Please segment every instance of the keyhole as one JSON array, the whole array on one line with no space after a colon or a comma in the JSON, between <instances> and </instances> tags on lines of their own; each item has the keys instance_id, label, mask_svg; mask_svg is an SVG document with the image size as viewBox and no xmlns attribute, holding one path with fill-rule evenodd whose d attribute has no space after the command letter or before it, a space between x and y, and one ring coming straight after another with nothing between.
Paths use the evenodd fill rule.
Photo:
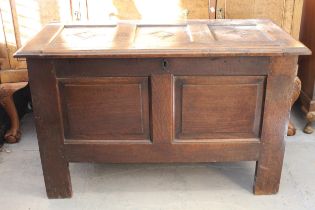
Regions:
<instances>
[{"instance_id":1,"label":"keyhole","mask_svg":"<svg viewBox=\"0 0 315 210\"><path fill-rule=\"evenodd\" d=\"M168 61L165 59L163 59L162 62L162 66L163 70L166 70L168 66Z\"/></svg>"}]
</instances>

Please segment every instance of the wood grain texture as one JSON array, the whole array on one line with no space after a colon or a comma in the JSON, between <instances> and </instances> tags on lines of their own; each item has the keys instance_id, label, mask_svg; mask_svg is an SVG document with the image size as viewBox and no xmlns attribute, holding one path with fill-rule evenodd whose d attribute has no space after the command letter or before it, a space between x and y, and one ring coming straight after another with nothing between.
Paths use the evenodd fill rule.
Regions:
<instances>
[{"instance_id":1,"label":"wood grain texture","mask_svg":"<svg viewBox=\"0 0 315 210\"><path fill-rule=\"evenodd\" d=\"M290 34L294 37L294 38L299 40L300 30L301 26L301 22L303 10L303 5L305 0L295 0L294 3L294 8L292 18L292 25Z\"/></svg>"},{"instance_id":2,"label":"wood grain texture","mask_svg":"<svg viewBox=\"0 0 315 210\"><path fill-rule=\"evenodd\" d=\"M71 197L72 191L70 176L69 172L68 163L64 156L63 146L64 142L62 121L57 90L57 84L52 63L44 60L28 60L28 66L30 81L29 80L32 96L35 122L40 153L46 189L47 195L50 198L62 198Z\"/></svg>"},{"instance_id":3,"label":"wood grain texture","mask_svg":"<svg viewBox=\"0 0 315 210\"><path fill-rule=\"evenodd\" d=\"M158 74L151 77L151 97L152 103L151 101L152 111L151 110L152 117L152 138L154 144L170 144L173 138L173 79L172 75L168 74Z\"/></svg>"},{"instance_id":4,"label":"wood grain texture","mask_svg":"<svg viewBox=\"0 0 315 210\"><path fill-rule=\"evenodd\" d=\"M116 25L83 26L79 25L46 27L32 42L19 52L17 56L27 57L40 151L48 197L70 197L71 191L68 162L144 163L179 162L257 161L255 187L253 191L257 194L272 194L278 191L284 151L283 141L287 127L292 93L293 81L296 75L297 54L309 54L309 50L269 21L261 20L208 21L199 20L191 22L159 25L129 22L120 23ZM98 46L88 44L92 40L102 40L106 40ZM77 45L67 45L73 35Z\"/></svg>"},{"instance_id":5,"label":"wood grain texture","mask_svg":"<svg viewBox=\"0 0 315 210\"><path fill-rule=\"evenodd\" d=\"M185 77L176 77L175 106L175 112L176 118L175 122L176 128L176 141L183 141L191 139L198 139L202 141L205 139L234 139L259 138L260 132L261 117L262 111L262 102L264 94L264 77L230 77L226 76L218 77L209 77L203 76L201 77L187 76ZM240 112L243 115L240 117Z\"/></svg>"},{"instance_id":6,"label":"wood grain texture","mask_svg":"<svg viewBox=\"0 0 315 210\"><path fill-rule=\"evenodd\" d=\"M261 149L260 156L257 162L256 169L254 192L256 194L273 194L278 192L279 188L283 160L285 147L284 137L287 132L293 87L296 74L297 57L274 57L271 62L271 73L268 77L267 81L264 111L261 139L262 144Z\"/></svg>"},{"instance_id":7,"label":"wood grain texture","mask_svg":"<svg viewBox=\"0 0 315 210\"><path fill-rule=\"evenodd\" d=\"M101 141L105 142L110 141L116 142L120 141L133 140L137 141L148 142L150 137L149 126L149 111L148 88L148 79L145 77L108 77L104 78L92 78L58 79L61 102L63 107L64 129L66 141L80 141L80 139Z\"/></svg>"},{"instance_id":8,"label":"wood grain texture","mask_svg":"<svg viewBox=\"0 0 315 210\"><path fill-rule=\"evenodd\" d=\"M187 0L144 1L122 0L106 1L88 0L88 11L84 8L85 4L81 4L82 12L82 16L86 16L83 11L87 11L90 20L99 22L111 19L146 19L148 15L151 19L160 20L163 18L167 21L178 19L203 19L212 18L209 12L209 6L217 0L214 0L197 0L193 1ZM266 18L271 19L297 39L300 27L300 22L303 0L287 0L283 1L275 0L266 0L247 1L227 0L227 3L232 5L227 7L228 11L228 18L234 19L237 18ZM35 0L30 3L24 0L15 0L18 26L20 33L20 38L23 44L31 37L40 30L43 25L52 22L71 22L70 1L65 1L60 5L57 0ZM3 0L1 7L6 12L5 17L5 29L8 42L3 42L6 46L0 46L4 55L8 52L10 57L5 57L4 61L5 63L4 69L26 68L25 62L12 59L13 55L17 49L14 43L13 36L12 14L9 4L9 0ZM224 8L224 0L218 0L217 9ZM164 7L166 3L169 7ZM142 15L143 11L146 14ZM294 4L292 8L292 1Z\"/></svg>"},{"instance_id":9,"label":"wood grain texture","mask_svg":"<svg viewBox=\"0 0 315 210\"><path fill-rule=\"evenodd\" d=\"M13 24L16 23L16 16L13 15L13 13L16 14L15 8L11 8L15 6L12 0L3 0L1 2L0 0L1 16L2 21L1 24L3 28L5 43L4 41L5 47L7 52L7 56L5 56L6 69L13 69L26 68L26 63L24 62L20 62L13 58L13 54L18 50L19 37L15 37L16 33L17 34L15 30L17 26ZM11 11L14 10L13 12Z\"/></svg>"},{"instance_id":10,"label":"wood grain texture","mask_svg":"<svg viewBox=\"0 0 315 210\"><path fill-rule=\"evenodd\" d=\"M110 58L121 57L128 58L133 57L137 58L162 57L198 57L221 56L258 56L310 54L310 51L302 44L291 37L280 28L268 20L201 20L196 20L192 21L182 21L171 24L152 24L143 22L131 21L125 21L110 25L61 25L55 24L46 26L43 31L28 44L19 50L14 57L48 57L60 58L71 57L75 58L86 57L93 57ZM129 27L124 27L123 33L119 31L123 25L129 25Z\"/></svg>"},{"instance_id":11,"label":"wood grain texture","mask_svg":"<svg viewBox=\"0 0 315 210\"><path fill-rule=\"evenodd\" d=\"M245 0L241 1L237 0L217 0L217 11L221 11L218 15L222 17L222 14L225 19L240 19L259 18L263 18L270 19L284 30L289 33L298 40L300 28L301 14L303 2L305 0L282 0L284 1L276 0Z\"/></svg>"},{"instance_id":12,"label":"wood grain texture","mask_svg":"<svg viewBox=\"0 0 315 210\"><path fill-rule=\"evenodd\" d=\"M245 0L241 1L235 0L218 0L218 4L219 8L223 8L226 10L225 13L226 14L225 18L228 19L237 19L260 18L267 18L272 20L276 23L281 26L282 25L283 17L283 10L285 6L287 0L283 1L267 0Z\"/></svg>"},{"instance_id":13,"label":"wood grain texture","mask_svg":"<svg viewBox=\"0 0 315 210\"><path fill-rule=\"evenodd\" d=\"M250 75L268 75L270 58L265 56L261 57L243 57L235 57L219 57L197 58L145 58L131 58L99 59L89 59L85 58L81 59L62 59L54 60L56 75L58 78L93 77L123 76L127 75L132 76L148 76L161 73L162 60L167 61L167 71L172 74L185 76L192 75L215 75L220 76L228 75L232 76L243 75L245 76ZM69 71L73 68L76 71ZM141 67L146 66L146 69Z\"/></svg>"},{"instance_id":14,"label":"wood grain texture","mask_svg":"<svg viewBox=\"0 0 315 210\"><path fill-rule=\"evenodd\" d=\"M0 28L0 69L8 69L10 68L9 55L8 53L6 40L4 27L1 27ZM2 12L0 9L0 24L4 25L3 24Z\"/></svg>"},{"instance_id":15,"label":"wood grain texture","mask_svg":"<svg viewBox=\"0 0 315 210\"><path fill-rule=\"evenodd\" d=\"M282 12L282 21L280 26L287 32L290 33L292 29L292 20L294 13L295 0L287 0L283 1L283 7L281 8L275 8L273 9L278 11L278 13Z\"/></svg>"},{"instance_id":16,"label":"wood grain texture","mask_svg":"<svg viewBox=\"0 0 315 210\"><path fill-rule=\"evenodd\" d=\"M221 142L209 142L196 144L190 142L183 144L158 144L154 146L153 145L135 144L89 144L68 144L64 145L64 154L67 160L71 162L87 162L110 163L180 163L213 162L247 161L255 161L259 158L260 145L259 141L253 140L247 141Z\"/></svg>"},{"instance_id":17,"label":"wood grain texture","mask_svg":"<svg viewBox=\"0 0 315 210\"><path fill-rule=\"evenodd\" d=\"M0 83L10 83L23 82L27 82L28 80L28 74L27 69L21 69L17 70L1 70L0 73Z\"/></svg>"}]
</instances>

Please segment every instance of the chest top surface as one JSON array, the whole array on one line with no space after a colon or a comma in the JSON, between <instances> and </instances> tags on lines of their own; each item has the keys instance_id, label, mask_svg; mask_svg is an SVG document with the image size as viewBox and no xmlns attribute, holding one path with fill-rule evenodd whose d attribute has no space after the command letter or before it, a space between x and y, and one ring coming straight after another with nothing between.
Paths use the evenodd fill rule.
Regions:
<instances>
[{"instance_id":1,"label":"chest top surface","mask_svg":"<svg viewBox=\"0 0 315 210\"><path fill-rule=\"evenodd\" d=\"M256 20L194 20L167 24L147 23L139 21L122 21L114 23L104 24L73 25L53 24L48 24L32 39L23 47L15 53L15 57L100 57L109 58L120 57L124 58L133 57L196 57L219 56L267 56L290 55L303 55L310 54L310 50L301 43L297 41L275 24L268 20Z\"/></svg>"}]
</instances>

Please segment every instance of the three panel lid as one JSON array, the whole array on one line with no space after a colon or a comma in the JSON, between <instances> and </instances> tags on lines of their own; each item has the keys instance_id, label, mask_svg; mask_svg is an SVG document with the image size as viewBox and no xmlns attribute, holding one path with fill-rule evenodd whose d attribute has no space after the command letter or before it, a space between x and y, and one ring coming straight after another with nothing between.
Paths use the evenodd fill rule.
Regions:
<instances>
[{"instance_id":1,"label":"three panel lid","mask_svg":"<svg viewBox=\"0 0 315 210\"><path fill-rule=\"evenodd\" d=\"M164 24L146 23L138 21L122 21L113 24L85 25L73 25L51 24L47 25L31 40L23 47L15 53L15 57L102 57L106 58L121 57L196 57L219 56L266 56L289 55L306 55L312 53L303 44L297 41L275 24L268 20L191 20L182 22Z\"/></svg>"}]
</instances>

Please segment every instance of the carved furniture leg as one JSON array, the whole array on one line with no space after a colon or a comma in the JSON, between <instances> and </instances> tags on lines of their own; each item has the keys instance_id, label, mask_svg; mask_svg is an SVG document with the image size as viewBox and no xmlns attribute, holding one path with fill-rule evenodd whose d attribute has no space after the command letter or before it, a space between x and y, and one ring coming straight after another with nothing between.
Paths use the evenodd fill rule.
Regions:
<instances>
[{"instance_id":1,"label":"carved furniture leg","mask_svg":"<svg viewBox=\"0 0 315 210\"><path fill-rule=\"evenodd\" d=\"M296 77L294 82L294 86L291 100L291 109L292 107L298 98L300 94L301 90L301 80L297 77ZM288 126L288 128L287 135L290 136L294 136L296 134L296 130L295 126L292 122L291 119Z\"/></svg>"},{"instance_id":2,"label":"carved furniture leg","mask_svg":"<svg viewBox=\"0 0 315 210\"><path fill-rule=\"evenodd\" d=\"M9 83L1 84L0 87L0 102L2 106L3 106L9 117L11 126L9 130L6 132L5 136L5 140L9 143L15 143L19 140L21 136L19 118L13 99L13 94L18 90L26 86L28 82L20 82L18 83Z\"/></svg>"},{"instance_id":3,"label":"carved furniture leg","mask_svg":"<svg viewBox=\"0 0 315 210\"><path fill-rule=\"evenodd\" d=\"M308 112L306 116L307 122L306 127L305 125L304 131L305 133L310 134L314 132L314 129L312 127L312 122L314 122L315 120L315 112Z\"/></svg>"}]
</instances>

